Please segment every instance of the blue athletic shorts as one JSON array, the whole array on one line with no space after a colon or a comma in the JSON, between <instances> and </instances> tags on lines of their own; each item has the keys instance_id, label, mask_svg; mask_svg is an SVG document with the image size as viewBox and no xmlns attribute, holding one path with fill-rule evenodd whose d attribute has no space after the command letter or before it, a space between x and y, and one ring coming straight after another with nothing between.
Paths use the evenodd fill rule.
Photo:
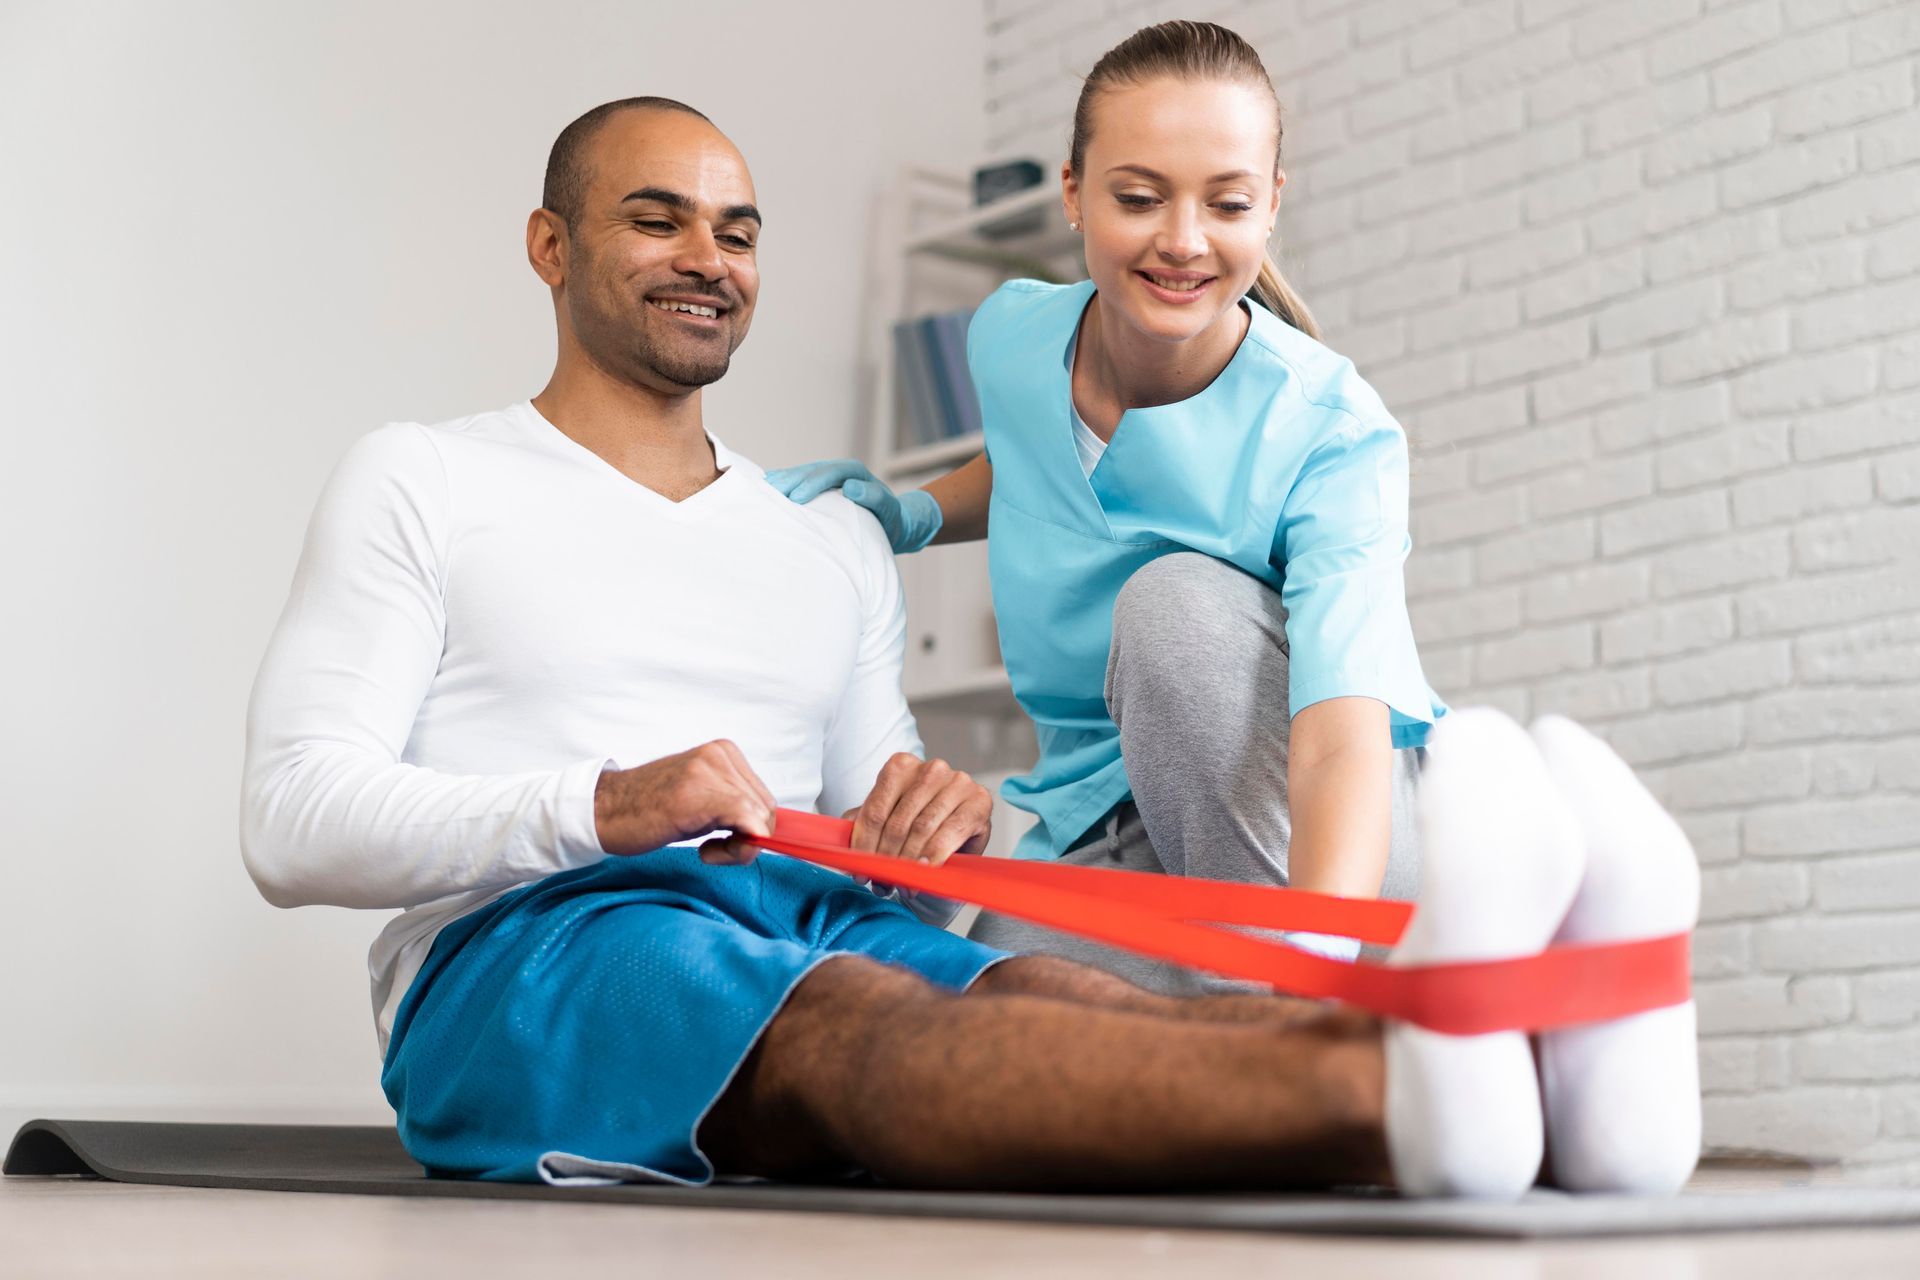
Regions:
<instances>
[{"instance_id":1,"label":"blue athletic shorts","mask_svg":"<svg viewBox=\"0 0 1920 1280\"><path fill-rule=\"evenodd\" d=\"M706 866L692 847L673 847L633 857L612 857L523 886L443 927L398 1008L381 1079L406 1149L434 1176L559 1183L641 1180L704 1186L716 1172L695 1142L696 1129L796 984L826 957L850 952L909 969L957 991L1007 954L931 925L837 872L773 853L744 866Z\"/></svg>"}]
</instances>

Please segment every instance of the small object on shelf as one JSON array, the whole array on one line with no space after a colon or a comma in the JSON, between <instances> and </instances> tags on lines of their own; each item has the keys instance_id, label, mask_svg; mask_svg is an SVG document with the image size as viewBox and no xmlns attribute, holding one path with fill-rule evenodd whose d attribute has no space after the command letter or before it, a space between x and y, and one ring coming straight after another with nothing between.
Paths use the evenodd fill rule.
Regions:
<instances>
[{"instance_id":1,"label":"small object on shelf","mask_svg":"<svg viewBox=\"0 0 1920 1280\"><path fill-rule=\"evenodd\" d=\"M1044 180L1045 171L1036 160L1023 159L977 167L972 174L975 206L984 206L1037 186ZM1033 208L979 226L979 233L990 240L1032 234L1042 229L1047 212L1044 208Z\"/></svg>"}]
</instances>

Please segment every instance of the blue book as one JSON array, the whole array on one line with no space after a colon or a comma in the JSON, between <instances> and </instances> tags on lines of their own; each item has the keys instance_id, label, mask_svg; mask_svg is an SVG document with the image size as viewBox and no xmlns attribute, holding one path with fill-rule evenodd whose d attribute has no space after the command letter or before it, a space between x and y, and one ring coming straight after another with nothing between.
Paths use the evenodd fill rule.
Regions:
<instances>
[{"instance_id":1,"label":"blue book","mask_svg":"<svg viewBox=\"0 0 1920 1280\"><path fill-rule=\"evenodd\" d=\"M896 353L896 376L901 394L898 399L905 406L907 432L895 431L895 448L904 448L927 444L938 438L939 416L922 344L919 337L917 321L907 320L894 324L894 337Z\"/></svg>"},{"instance_id":2,"label":"blue book","mask_svg":"<svg viewBox=\"0 0 1920 1280\"><path fill-rule=\"evenodd\" d=\"M917 322L924 356L928 367L938 413L938 438L946 439L958 434L956 398L940 351L939 328L939 316L928 316Z\"/></svg>"},{"instance_id":3,"label":"blue book","mask_svg":"<svg viewBox=\"0 0 1920 1280\"><path fill-rule=\"evenodd\" d=\"M981 429L981 415L976 390L972 382L966 354L967 333L973 314L973 308L943 314L939 319L941 353L955 402L957 436L978 433Z\"/></svg>"}]
</instances>

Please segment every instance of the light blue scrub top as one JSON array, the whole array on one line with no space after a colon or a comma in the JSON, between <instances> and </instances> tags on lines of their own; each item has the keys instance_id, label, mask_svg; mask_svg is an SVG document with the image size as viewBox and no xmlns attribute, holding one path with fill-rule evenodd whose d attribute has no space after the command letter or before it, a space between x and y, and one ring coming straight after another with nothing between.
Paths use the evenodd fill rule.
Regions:
<instances>
[{"instance_id":1,"label":"light blue scrub top","mask_svg":"<svg viewBox=\"0 0 1920 1280\"><path fill-rule=\"evenodd\" d=\"M969 328L968 354L993 472L988 561L1002 653L1015 697L1035 723L1041 756L1032 773L1005 783L1005 798L1040 819L1016 849L1016 857L1055 858L1131 791L1103 691L1115 600L1123 584L1139 567L1165 554L1191 549L1231 563L1279 590L1287 608L1291 711L1337 696L1367 696L1388 704L1393 747L1419 746L1446 709L1422 674L1404 600L1402 568L1408 550L1408 456L1404 432L1350 363L1247 298L1251 328L1223 372L1197 395L1176 403L1128 410L1090 477L1081 469L1073 434L1069 351L1095 287L1014 280L981 304Z\"/></svg>"}]
</instances>

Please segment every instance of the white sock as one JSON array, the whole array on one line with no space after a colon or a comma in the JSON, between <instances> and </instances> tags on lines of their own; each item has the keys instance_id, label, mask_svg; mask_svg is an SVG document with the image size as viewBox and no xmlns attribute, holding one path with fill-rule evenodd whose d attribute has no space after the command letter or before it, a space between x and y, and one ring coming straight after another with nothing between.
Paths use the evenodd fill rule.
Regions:
<instances>
[{"instance_id":1,"label":"white sock","mask_svg":"<svg viewBox=\"0 0 1920 1280\"><path fill-rule=\"evenodd\" d=\"M1553 1182L1568 1190L1668 1194L1678 1190L1693 1170L1700 1150L1701 1124L1695 1005L1690 1002L1616 1020L1543 1033L1538 1037ZM1569 719L1549 715L1536 720L1530 730L1551 774L1581 826L1587 855L1583 882L1555 941L1567 943L1620 941L1668 935L1692 928L1698 913L1700 870L1685 834L1605 743Z\"/></svg>"},{"instance_id":2,"label":"white sock","mask_svg":"<svg viewBox=\"0 0 1920 1280\"><path fill-rule=\"evenodd\" d=\"M1359 940L1342 936L1309 932L1287 932L1280 935L1283 940L1294 947L1328 958L1349 962L1353 961L1358 955L1362 945Z\"/></svg>"},{"instance_id":3,"label":"white sock","mask_svg":"<svg viewBox=\"0 0 1920 1280\"><path fill-rule=\"evenodd\" d=\"M1546 947L1574 896L1582 871L1579 833L1525 731L1497 710L1469 708L1454 710L1435 725L1416 803L1422 842L1422 889L1417 909L1388 963L1404 965L1455 960L1501 959L1538 953ZM1390 1021L1386 1031L1386 1132L1396 1181L1405 1195L1514 1199L1525 1192L1539 1174L1544 1130L1538 1081L1527 1035L1520 1030L1462 1037Z\"/></svg>"}]
</instances>

